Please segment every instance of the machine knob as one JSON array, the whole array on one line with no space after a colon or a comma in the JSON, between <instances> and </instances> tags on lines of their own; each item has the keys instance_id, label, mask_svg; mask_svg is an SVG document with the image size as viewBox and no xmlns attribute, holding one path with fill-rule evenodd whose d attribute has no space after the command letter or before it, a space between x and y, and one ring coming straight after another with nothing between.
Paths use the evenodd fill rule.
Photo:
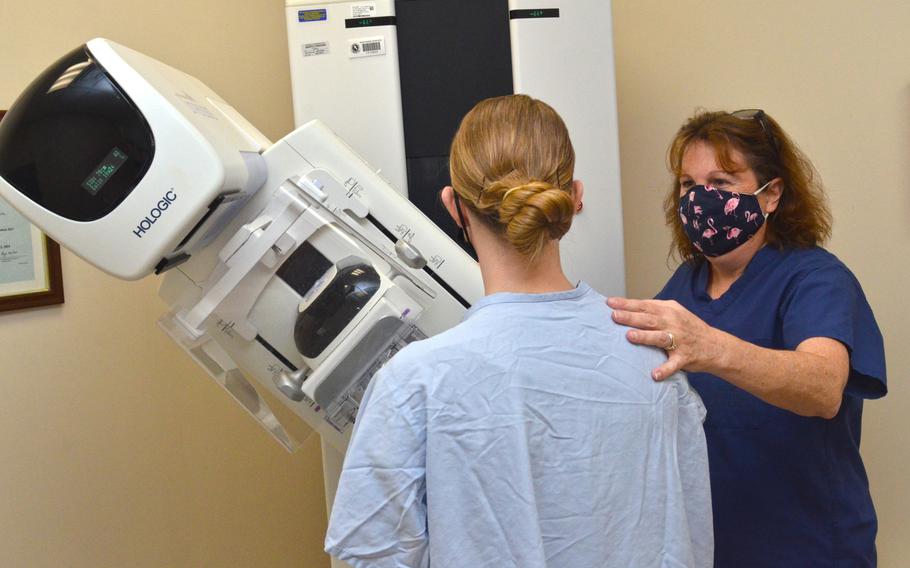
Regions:
<instances>
[{"instance_id":1,"label":"machine knob","mask_svg":"<svg viewBox=\"0 0 910 568\"><path fill-rule=\"evenodd\" d=\"M414 246L400 239L395 243L395 250L399 258L407 265L416 269L422 269L427 263L426 259L421 254Z\"/></svg>"},{"instance_id":2,"label":"machine knob","mask_svg":"<svg viewBox=\"0 0 910 568\"><path fill-rule=\"evenodd\" d=\"M304 400L305 396L302 390L303 383L307 376L306 369L301 369L290 373L284 370L273 378L278 390L291 400L297 402Z\"/></svg>"}]
</instances>

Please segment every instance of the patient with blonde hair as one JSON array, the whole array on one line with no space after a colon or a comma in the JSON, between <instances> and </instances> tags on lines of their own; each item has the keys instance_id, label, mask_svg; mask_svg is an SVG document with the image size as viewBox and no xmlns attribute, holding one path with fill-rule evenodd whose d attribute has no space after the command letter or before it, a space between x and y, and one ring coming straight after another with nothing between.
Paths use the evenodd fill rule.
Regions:
<instances>
[{"instance_id":1,"label":"patient with blonde hair","mask_svg":"<svg viewBox=\"0 0 910 568\"><path fill-rule=\"evenodd\" d=\"M356 567L494 568L619 567L705 567L713 565L712 518L701 401L681 374L659 383L649 375L665 356L662 351L627 343L624 329L613 322L603 297L584 282L572 283L560 266L560 238L568 232L584 195L583 183L574 179L575 154L564 122L550 106L523 94L482 100L463 119L451 146L450 167L452 186L442 189L442 201L478 254L486 296L469 309L461 325L401 350L373 379L363 399L343 469L326 539L326 551Z\"/></svg>"}]
</instances>

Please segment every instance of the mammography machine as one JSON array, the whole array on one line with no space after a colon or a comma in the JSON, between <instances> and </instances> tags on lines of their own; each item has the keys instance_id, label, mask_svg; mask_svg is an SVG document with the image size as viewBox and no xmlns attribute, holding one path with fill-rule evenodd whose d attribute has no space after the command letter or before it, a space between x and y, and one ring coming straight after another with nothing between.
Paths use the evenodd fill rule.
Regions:
<instances>
[{"instance_id":1,"label":"mammography machine","mask_svg":"<svg viewBox=\"0 0 910 568\"><path fill-rule=\"evenodd\" d=\"M344 449L363 389L375 370L407 342L440 332L457 323L470 303L483 295L477 264L323 124L312 121L273 144L200 81L130 49L97 38L67 54L38 77L18 99L0 125L0 195L57 240L96 266L126 280L166 271L160 294L173 308L160 322L162 327L284 446L292 450L295 444L255 388L270 390L338 450Z\"/></svg>"},{"instance_id":2,"label":"mammography machine","mask_svg":"<svg viewBox=\"0 0 910 568\"><path fill-rule=\"evenodd\" d=\"M569 125L577 155L576 176L587 183L585 209L566 238L564 261L569 277L586 280L604 293L622 294L624 285L616 118L609 3L592 0L554 1L543 7L531 0L461 0L440 12L440 1L286 0L296 130L273 143L202 82L130 48L95 38L54 63L25 90L0 124L0 196L65 247L106 272L126 280L162 273L161 296L172 309L159 321L162 328L287 449L297 445L261 395L266 390L322 435L328 502L331 507L341 461L362 392L374 372L406 343L451 328L483 293L478 265L438 226L446 222L435 195L446 182L448 144L461 116L481 98L522 91L552 104Z\"/></svg>"}]
</instances>

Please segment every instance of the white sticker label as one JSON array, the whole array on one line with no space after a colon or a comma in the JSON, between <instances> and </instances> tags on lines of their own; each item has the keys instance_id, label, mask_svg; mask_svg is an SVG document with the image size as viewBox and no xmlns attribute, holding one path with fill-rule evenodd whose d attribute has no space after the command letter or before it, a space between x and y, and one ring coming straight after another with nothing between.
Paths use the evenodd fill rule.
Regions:
<instances>
[{"instance_id":1,"label":"white sticker label","mask_svg":"<svg viewBox=\"0 0 910 568\"><path fill-rule=\"evenodd\" d=\"M352 5L352 18L356 18L373 17L376 9L374 4L360 4L358 5Z\"/></svg>"},{"instance_id":2,"label":"white sticker label","mask_svg":"<svg viewBox=\"0 0 910 568\"><path fill-rule=\"evenodd\" d=\"M329 43L324 41L325 42L308 43L303 45L303 56L306 57L324 55L329 53Z\"/></svg>"},{"instance_id":3,"label":"white sticker label","mask_svg":"<svg viewBox=\"0 0 910 568\"><path fill-rule=\"evenodd\" d=\"M365 38L349 41L349 58L356 58L383 55L387 53L384 39L381 35L377 37Z\"/></svg>"}]
</instances>

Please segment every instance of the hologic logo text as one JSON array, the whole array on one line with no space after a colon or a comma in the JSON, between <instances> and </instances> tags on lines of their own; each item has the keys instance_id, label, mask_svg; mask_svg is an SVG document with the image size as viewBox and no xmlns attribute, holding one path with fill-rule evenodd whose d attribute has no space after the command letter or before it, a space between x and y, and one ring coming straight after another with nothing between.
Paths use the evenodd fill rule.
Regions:
<instances>
[{"instance_id":1,"label":"hologic logo text","mask_svg":"<svg viewBox=\"0 0 910 568\"><path fill-rule=\"evenodd\" d=\"M177 198L176 192L170 190L158 201L155 207L151 209L148 215L141 220L133 232L137 237L141 238L157 221Z\"/></svg>"}]
</instances>

